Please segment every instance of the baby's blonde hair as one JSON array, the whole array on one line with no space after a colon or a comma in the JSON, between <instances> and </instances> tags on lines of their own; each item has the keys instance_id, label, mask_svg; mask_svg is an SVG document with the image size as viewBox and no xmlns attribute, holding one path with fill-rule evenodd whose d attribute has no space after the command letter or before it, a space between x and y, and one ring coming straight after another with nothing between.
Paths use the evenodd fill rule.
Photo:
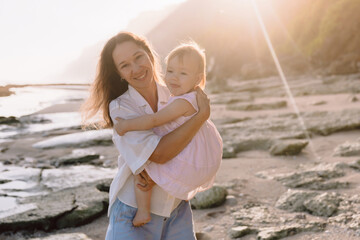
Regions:
<instances>
[{"instance_id":1,"label":"baby's blonde hair","mask_svg":"<svg viewBox=\"0 0 360 240\"><path fill-rule=\"evenodd\" d=\"M206 80L206 62L205 51L199 47L197 43L193 41L188 41L190 42L186 42L182 43L173 49L168 55L165 59L166 65L168 65L169 61L174 58L178 56L181 60L182 59L184 55L188 54L196 57L199 63L199 72L202 76L202 78L199 84L199 87L203 89L205 88Z\"/></svg>"}]
</instances>

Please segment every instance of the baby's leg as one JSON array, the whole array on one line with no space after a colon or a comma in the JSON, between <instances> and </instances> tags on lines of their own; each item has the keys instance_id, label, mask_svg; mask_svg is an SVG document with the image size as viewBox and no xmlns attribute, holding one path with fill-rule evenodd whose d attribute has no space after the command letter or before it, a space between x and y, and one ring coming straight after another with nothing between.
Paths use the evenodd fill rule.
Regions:
<instances>
[{"instance_id":1,"label":"baby's leg","mask_svg":"<svg viewBox=\"0 0 360 240\"><path fill-rule=\"evenodd\" d=\"M136 186L138 182L137 178L135 176L135 192L136 200L138 208L135 216L133 220L133 225L136 227L141 226L149 222L150 222L151 218L150 212L151 194L151 188L150 190L145 192L141 190Z\"/></svg>"}]
</instances>

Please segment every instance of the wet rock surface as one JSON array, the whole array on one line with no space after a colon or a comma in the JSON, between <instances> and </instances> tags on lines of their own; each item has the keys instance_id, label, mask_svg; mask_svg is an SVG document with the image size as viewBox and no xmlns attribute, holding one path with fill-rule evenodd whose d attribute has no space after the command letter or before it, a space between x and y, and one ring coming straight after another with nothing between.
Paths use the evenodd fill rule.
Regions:
<instances>
[{"instance_id":1,"label":"wet rock surface","mask_svg":"<svg viewBox=\"0 0 360 240\"><path fill-rule=\"evenodd\" d=\"M96 145L108 145L112 144L112 130L108 129L102 130L96 130L83 132L64 135L56 137L36 143L32 146L35 148L44 149L66 147L86 147Z\"/></svg>"},{"instance_id":2,"label":"wet rock surface","mask_svg":"<svg viewBox=\"0 0 360 240\"><path fill-rule=\"evenodd\" d=\"M71 154L60 158L55 161L54 164L57 168L58 167L61 165L70 165L86 163L91 161L100 157L100 155L94 152L94 151L82 149L74 149Z\"/></svg>"},{"instance_id":3,"label":"wet rock surface","mask_svg":"<svg viewBox=\"0 0 360 240\"><path fill-rule=\"evenodd\" d=\"M224 139L224 160L221 167L227 170L217 175L217 182L223 189L217 196L219 204L212 205L213 199L206 197L207 203L206 208L193 210L198 239L281 239L308 240L319 239L336 240L344 238L353 240L360 238L360 206L358 192L359 188L360 160L357 155L345 156L341 155L333 156L335 148L347 142L353 146L359 139L360 113L357 101L352 101L359 91L358 77L337 77L288 79L300 110L300 115L294 114L279 78L252 80L235 80L228 85L211 91L212 118ZM19 123L0 125L0 208L1 238L13 240L34 238L43 239L104 239L108 220L106 216L107 194L112 177L115 173L118 153L111 143L111 131L94 131L93 138L87 138L80 128L80 122L76 120L76 114L59 113L17 118ZM271 151L277 146L288 142L310 143L299 147L296 154L271 155ZM303 119L310 136L308 140L298 117ZM312 158L311 141L315 148L321 159ZM261 103L281 103L288 102L286 106L268 106ZM74 120L65 124L66 119ZM48 212L46 206L53 209Z\"/></svg>"},{"instance_id":4,"label":"wet rock surface","mask_svg":"<svg viewBox=\"0 0 360 240\"><path fill-rule=\"evenodd\" d=\"M50 235L45 237L35 238L30 238L30 240L93 240L90 238L85 234L81 233L64 233L62 234Z\"/></svg>"}]
</instances>

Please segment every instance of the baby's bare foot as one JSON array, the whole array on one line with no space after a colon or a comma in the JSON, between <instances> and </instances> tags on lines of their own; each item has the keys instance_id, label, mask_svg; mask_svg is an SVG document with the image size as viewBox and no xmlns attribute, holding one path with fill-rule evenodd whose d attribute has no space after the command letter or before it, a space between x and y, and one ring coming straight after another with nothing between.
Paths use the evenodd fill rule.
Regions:
<instances>
[{"instance_id":1,"label":"baby's bare foot","mask_svg":"<svg viewBox=\"0 0 360 240\"><path fill-rule=\"evenodd\" d=\"M151 216L149 211L144 210L140 210L138 209L136 214L133 220L133 224L136 228L137 227L141 226L151 221Z\"/></svg>"}]
</instances>

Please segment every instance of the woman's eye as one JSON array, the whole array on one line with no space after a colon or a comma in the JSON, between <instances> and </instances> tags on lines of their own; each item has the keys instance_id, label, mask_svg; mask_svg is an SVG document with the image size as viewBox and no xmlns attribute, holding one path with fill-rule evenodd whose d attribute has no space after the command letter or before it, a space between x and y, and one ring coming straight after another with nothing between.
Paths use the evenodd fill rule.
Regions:
<instances>
[{"instance_id":1,"label":"woman's eye","mask_svg":"<svg viewBox=\"0 0 360 240\"><path fill-rule=\"evenodd\" d=\"M137 57L136 55L136 60L138 60L142 58L144 56L142 55L138 55Z\"/></svg>"},{"instance_id":2,"label":"woman's eye","mask_svg":"<svg viewBox=\"0 0 360 240\"><path fill-rule=\"evenodd\" d=\"M127 64L122 65L120 68L123 69L127 68L129 65Z\"/></svg>"}]
</instances>

